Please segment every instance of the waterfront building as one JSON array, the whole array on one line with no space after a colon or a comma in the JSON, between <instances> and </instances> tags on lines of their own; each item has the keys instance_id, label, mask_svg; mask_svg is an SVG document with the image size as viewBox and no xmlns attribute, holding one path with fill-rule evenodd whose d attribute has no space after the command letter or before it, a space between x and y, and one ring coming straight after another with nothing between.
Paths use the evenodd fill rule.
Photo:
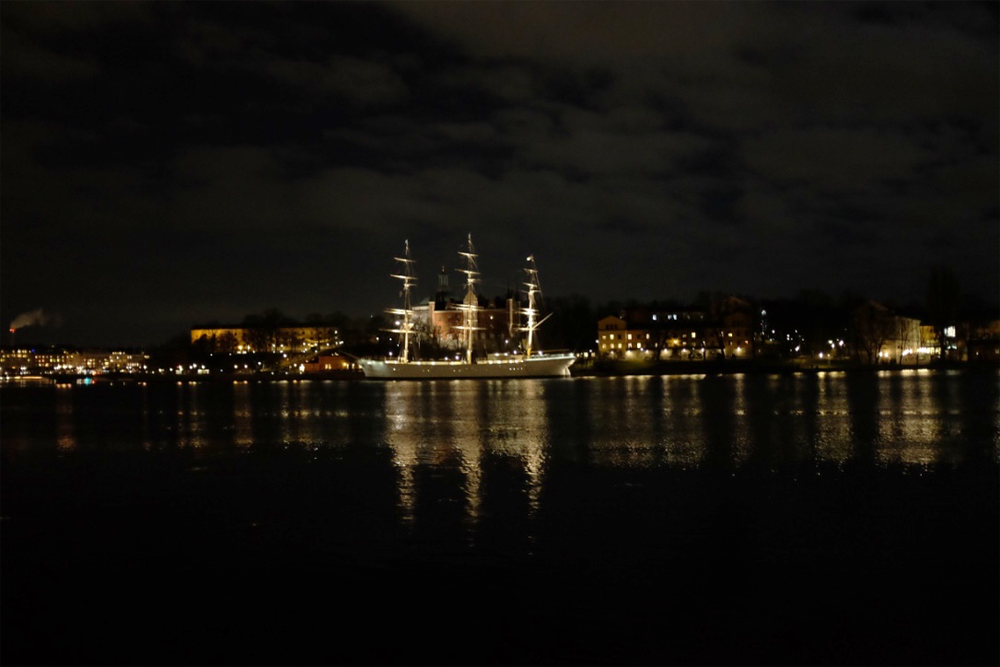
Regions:
<instances>
[{"instance_id":1,"label":"waterfront building","mask_svg":"<svg viewBox=\"0 0 1000 667\"><path fill-rule=\"evenodd\" d=\"M936 341L932 342L934 336L932 327L922 326L919 320L897 314L882 304L874 301L867 301L856 308L851 315L848 338L855 360L865 364L910 364L925 363L931 360L939 349Z\"/></svg>"},{"instance_id":2,"label":"waterfront building","mask_svg":"<svg viewBox=\"0 0 1000 667\"><path fill-rule=\"evenodd\" d=\"M624 334L627 326L624 319L614 316L608 316L598 321L597 328L597 332L598 352L600 356L607 357L616 357L624 355Z\"/></svg>"},{"instance_id":3,"label":"waterfront building","mask_svg":"<svg viewBox=\"0 0 1000 667\"><path fill-rule=\"evenodd\" d=\"M601 357L620 358L650 358L654 355L655 347L651 329L646 326L638 326L630 325L623 317L609 316L599 320L597 333L598 353Z\"/></svg>"},{"instance_id":4,"label":"waterfront building","mask_svg":"<svg viewBox=\"0 0 1000 667\"><path fill-rule=\"evenodd\" d=\"M929 361L928 350L921 350L921 334L920 320L895 314L891 314L888 324L889 328L884 346L880 353L880 362L884 363L907 364L914 364Z\"/></svg>"},{"instance_id":5,"label":"waterfront building","mask_svg":"<svg viewBox=\"0 0 1000 667\"><path fill-rule=\"evenodd\" d=\"M315 360L304 363L302 367L302 372L307 373L316 373L359 370L359 365L347 357L342 355L318 355Z\"/></svg>"},{"instance_id":6,"label":"waterfront building","mask_svg":"<svg viewBox=\"0 0 1000 667\"><path fill-rule=\"evenodd\" d=\"M1000 362L1000 318L989 321L978 324L972 324L968 326L969 332L967 342L967 358L970 363Z\"/></svg>"},{"instance_id":7,"label":"waterfront building","mask_svg":"<svg viewBox=\"0 0 1000 667\"><path fill-rule=\"evenodd\" d=\"M715 338L714 348L727 358L737 358L752 357L754 353L754 310L749 302L738 297L730 296L713 302L711 307Z\"/></svg>"},{"instance_id":8,"label":"waterfront building","mask_svg":"<svg viewBox=\"0 0 1000 667\"><path fill-rule=\"evenodd\" d=\"M644 308L631 308L598 321L597 339L599 355L606 357L629 358L646 358L658 360L699 360L721 358L744 358L753 356L755 347L753 307L746 301L733 296L713 300L709 309L678 309L653 312Z\"/></svg>"},{"instance_id":9,"label":"waterfront building","mask_svg":"<svg viewBox=\"0 0 1000 667\"><path fill-rule=\"evenodd\" d=\"M334 326L311 326L217 325L215 326L195 326L191 328L190 339L192 346L204 346L208 352L245 354L262 353L302 353L318 349L329 349L343 342L339 340L340 332Z\"/></svg>"},{"instance_id":10,"label":"waterfront building","mask_svg":"<svg viewBox=\"0 0 1000 667\"><path fill-rule=\"evenodd\" d=\"M0 351L0 372L8 376L45 374L68 368L70 364L70 353L65 350L48 348L11 348Z\"/></svg>"},{"instance_id":11,"label":"waterfront building","mask_svg":"<svg viewBox=\"0 0 1000 667\"><path fill-rule=\"evenodd\" d=\"M464 323L465 311L460 308L461 303L453 299L437 299L427 300L412 308L418 337L423 337L448 350L458 350L464 346ZM491 299L479 298L479 308L475 313L477 318L474 339L484 352L509 352L516 338L515 334L519 326L519 301L510 297L503 299L498 297Z\"/></svg>"},{"instance_id":12,"label":"waterfront building","mask_svg":"<svg viewBox=\"0 0 1000 667\"><path fill-rule=\"evenodd\" d=\"M79 350L47 347L45 348L12 348L0 350L0 372L6 376L70 374L135 373L148 371L149 354L116 350Z\"/></svg>"}]
</instances>

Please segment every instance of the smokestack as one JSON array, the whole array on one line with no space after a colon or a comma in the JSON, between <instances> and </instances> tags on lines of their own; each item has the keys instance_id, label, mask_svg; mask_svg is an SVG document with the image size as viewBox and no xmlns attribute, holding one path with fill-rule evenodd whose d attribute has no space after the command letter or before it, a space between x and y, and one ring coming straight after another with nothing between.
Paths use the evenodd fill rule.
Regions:
<instances>
[{"instance_id":1,"label":"smokestack","mask_svg":"<svg viewBox=\"0 0 1000 667\"><path fill-rule=\"evenodd\" d=\"M13 326L9 329L10 337L10 346L14 348L15 342L15 337L14 335L16 330Z\"/></svg>"}]
</instances>

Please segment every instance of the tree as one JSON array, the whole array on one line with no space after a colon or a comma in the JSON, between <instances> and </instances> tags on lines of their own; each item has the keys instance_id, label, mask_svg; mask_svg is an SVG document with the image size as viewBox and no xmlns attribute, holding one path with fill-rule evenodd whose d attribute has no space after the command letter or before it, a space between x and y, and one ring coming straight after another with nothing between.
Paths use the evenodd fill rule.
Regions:
<instances>
[{"instance_id":1,"label":"tree","mask_svg":"<svg viewBox=\"0 0 1000 667\"><path fill-rule=\"evenodd\" d=\"M939 265L931 268L926 294L928 316L939 344L941 360L945 359L947 344L947 330L956 323L960 293L960 285L952 270L948 267Z\"/></svg>"},{"instance_id":2,"label":"tree","mask_svg":"<svg viewBox=\"0 0 1000 667\"><path fill-rule=\"evenodd\" d=\"M903 355L905 350L912 344L919 343L919 328L918 323L905 317L897 316L893 318L894 338L896 342L895 348L896 354L896 363L901 365L904 361Z\"/></svg>"},{"instance_id":3,"label":"tree","mask_svg":"<svg viewBox=\"0 0 1000 667\"><path fill-rule=\"evenodd\" d=\"M235 352L238 345L238 341L234 333L230 331L226 331L217 338L215 351L221 353L230 354Z\"/></svg>"},{"instance_id":4,"label":"tree","mask_svg":"<svg viewBox=\"0 0 1000 667\"><path fill-rule=\"evenodd\" d=\"M545 298L544 311L552 315L542 329L540 339L544 340L546 349L590 350L594 348L595 322L594 312L587 297L577 294L573 294L568 297Z\"/></svg>"},{"instance_id":5,"label":"tree","mask_svg":"<svg viewBox=\"0 0 1000 667\"><path fill-rule=\"evenodd\" d=\"M868 301L855 309L851 321L851 342L858 360L869 365L876 363L887 339L893 334L894 316L882 305L872 301Z\"/></svg>"}]
</instances>

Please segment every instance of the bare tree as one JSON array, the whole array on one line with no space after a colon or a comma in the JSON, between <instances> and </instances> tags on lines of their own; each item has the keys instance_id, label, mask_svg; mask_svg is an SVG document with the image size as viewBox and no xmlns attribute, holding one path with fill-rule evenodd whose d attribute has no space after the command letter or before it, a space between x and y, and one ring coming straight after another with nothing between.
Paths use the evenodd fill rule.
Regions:
<instances>
[{"instance_id":1,"label":"bare tree","mask_svg":"<svg viewBox=\"0 0 1000 667\"><path fill-rule=\"evenodd\" d=\"M872 301L868 301L857 308L852 315L850 328L852 345L854 349L856 358L862 363L870 365L877 363L880 354L888 338L893 332L894 323L892 314L882 305Z\"/></svg>"},{"instance_id":2,"label":"bare tree","mask_svg":"<svg viewBox=\"0 0 1000 667\"><path fill-rule=\"evenodd\" d=\"M903 354L906 348L912 343L914 344L919 342L919 326L915 324L915 321L905 317L893 316L893 326L896 356L896 362L902 366L903 360Z\"/></svg>"}]
</instances>

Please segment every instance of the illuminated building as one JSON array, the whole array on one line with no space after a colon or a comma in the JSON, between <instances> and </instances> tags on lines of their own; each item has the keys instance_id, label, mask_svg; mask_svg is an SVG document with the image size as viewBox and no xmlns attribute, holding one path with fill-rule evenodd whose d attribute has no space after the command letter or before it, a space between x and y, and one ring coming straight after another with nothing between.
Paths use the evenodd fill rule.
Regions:
<instances>
[{"instance_id":1,"label":"illuminated building","mask_svg":"<svg viewBox=\"0 0 1000 667\"><path fill-rule=\"evenodd\" d=\"M281 353L288 352L301 353L317 349L326 349L334 347L341 343L338 329L330 326L217 326L202 327L196 326L191 329L190 336L191 344L205 346L209 352L246 354L255 353Z\"/></svg>"},{"instance_id":2,"label":"illuminated building","mask_svg":"<svg viewBox=\"0 0 1000 667\"><path fill-rule=\"evenodd\" d=\"M319 355L315 361L306 362L302 366L303 373L318 373L336 371L347 371L358 370L358 365L345 356L339 355Z\"/></svg>"},{"instance_id":3,"label":"illuminated building","mask_svg":"<svg viewBox=\"0 0 1000 667\"><path fill-rule=\"evenodd\" d=\"M662 360L699 360L719 358L736 358L753 357L755 348L754 339L753 310L748 302L735 297L727 297L713 302L709 311L694 309L682 309L652 313L640 308L624 311L618 316L606 317L598 322L598 353L606 357L635 358L640 357Z\"/></svg>"},{"instance_id":4,"label":"illuminated building","mask_svg":"<svg viewBox=\"0 0 1000 667\"><path fill-rule=\"evenodd\" d=\"M889 322L889 331L881 355L882 361L900 364L914 364L929 360L928 351L921 348L921 328L919 320L893 314Z\"/></svg>"},{"instance_id":5,"label":"illuminated building","mask_svg":"<svg viewBox=\"0 0 1000 667\"><path fill-rule=\"evenodd\" d=\"M853 311L850 322L849 335L852 350L857 361L868 364L914 364L929 361L937 348L929 346L926 336L927 328L921 326L919 320L898 315L880 303L868 300Z\"/></svg>"},{"instance_id":6,"label":"illuminated building","mask_svg":"<svg viewBox=\"0 0 1000 667\"><path fill-rule=\"evenodd\" d=\"M972 363L995 362L1000 361L1000 320L991 320L991 321L969 326L967 345L967 360Z\"/></svg>"},{"instance_id":7,"label":"illuminated building","mask_svg":"<svg viewBox=\"0 0 1000 667\"><path fill-rule=\"evenodd\" d=\"M518 313L521 306L517 300L509 297L504 300L498 297L493 299L479 299L480 308L475 313L477 330L473 333L478 346L488 352L501 352L512 351L511 347L516 343L516 331L519 325ZM447 349L459 349L463 347L463 319L466 312L459 307L460 303L452 299L435 298L412 307L418 338L428 339Z\"/></svg>"},{"instance_id":8,"label":"illuminated building","mask_svg":"<svg viewBox=\"0 0 1000 667\"><path fill-rule=\"evenodd\" d=\"M624 335L626 327L625 321L621 318L614 316L609 316L599 320L597 328L598 330L598 352L600 356L614 357L624 354Z\"/></svg>"},{"instance_id":9,"label":"illuminated building","mask_svg":"<svg viewBox=\"0 0 1000 667\"><path fill-rule=\"evenodd\" d=\"M7 376L70 374L137 373L146 372L149 355L122 351L90 350L83 351L52 348L16 348L0 350L0 371Z\"/></svg>"},{"instance_id":10,"label":"illuminated building","mask_svg":"<svg viewBox=\"0 0 1000 667\"><path fill-rule=\"evenodd\" d=\"M631 328L624 318L609 315L598 322L598 352L600 356L616 358L648 358L652 350L651 345L653 340L650 330L646 328Z\"/></svg>"}]
</instances>

